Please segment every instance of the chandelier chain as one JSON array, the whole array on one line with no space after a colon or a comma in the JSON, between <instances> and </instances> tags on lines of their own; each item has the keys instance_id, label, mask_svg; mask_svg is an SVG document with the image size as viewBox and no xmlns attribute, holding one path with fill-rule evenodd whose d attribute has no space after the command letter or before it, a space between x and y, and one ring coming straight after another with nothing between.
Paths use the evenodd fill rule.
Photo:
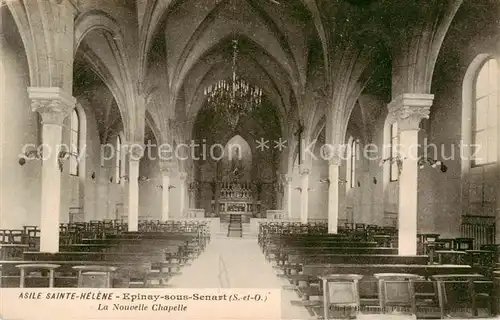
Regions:
<instances>
[{"instance_id":1,"label":"chandelier chain","mask_svg":"<svg viewBox=\"0 0 500 320\"><path fill-rule=\"evenodd\" d=\"M248 83L239 76L237 72L238 46L238 39L232 39L232 72L230 81L223 79L214 84L207 87L204 91L209 107L213 107L216 112L225 117L227 121L233 129L236 127L241 117L250 113L262 103L262 91L259 87L253 86Z\"/></svg>"}]
</instances>

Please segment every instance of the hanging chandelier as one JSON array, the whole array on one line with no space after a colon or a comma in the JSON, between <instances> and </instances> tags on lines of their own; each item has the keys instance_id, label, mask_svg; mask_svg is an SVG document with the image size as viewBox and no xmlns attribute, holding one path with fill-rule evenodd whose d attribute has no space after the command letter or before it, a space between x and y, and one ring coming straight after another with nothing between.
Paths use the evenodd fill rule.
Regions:
<instances>
[{"instance_id":1,"label":"hanging chandelier","mask_svg":"<svg viewBox=\"0 0 500 320\"><path fill-rule=\"evenodd\" d=\"M204 94L207 99L208 106L214 108L214 110L225 118L233 130L238 125L239 119L243 116L247 115L257 108L262 103L262 91L259 87L253 86L244 80L237 74L236 65L238 50L238 40L234 39L232 43L233 54L232 59L232 78L229 80L221 80L205 89Z\"/></svg>"}]
</instances>

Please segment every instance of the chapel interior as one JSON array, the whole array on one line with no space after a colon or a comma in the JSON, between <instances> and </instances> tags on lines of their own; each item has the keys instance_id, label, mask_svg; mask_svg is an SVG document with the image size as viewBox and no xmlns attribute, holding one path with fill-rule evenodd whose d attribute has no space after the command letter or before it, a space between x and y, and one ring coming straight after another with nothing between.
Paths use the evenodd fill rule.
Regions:
<instances>
[{"instance_id":1,"label":"chapel interior","mask_svg":"<svg viewBox=\"0 0 500 320\"><path fill-rule=\"evenodd\" d=\"M500 114L500 1L494 0L0 0L1 21L0 38L0 287L123 288L268 288L281 290L281 319L415 319L492 318L500 315Z\"/></svg>"}]
</instances>

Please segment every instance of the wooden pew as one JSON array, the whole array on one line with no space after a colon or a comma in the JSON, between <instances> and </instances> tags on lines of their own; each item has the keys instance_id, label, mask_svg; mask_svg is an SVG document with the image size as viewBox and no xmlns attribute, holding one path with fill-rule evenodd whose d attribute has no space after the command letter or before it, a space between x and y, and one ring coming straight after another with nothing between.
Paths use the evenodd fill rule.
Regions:
<instances>
[{"instance_id":1,"label":"wooden pew","mask_svg":"<svg viewBox=\"0 0 500 320\"><path fill-rule=\"evenodd\" d=\"M378 306L379 302L378 281L375 279L374 274L381 273L406 273L419 275L427 279L416 284L417 299L432 299L435 306L437 307L437 298L433 282L428 280L434 275L446 273L457 274L468 274L472 272L472 267L463 265L421 265L399 264L390 265L382 264L308 264L303 266L302 274L288 275L290 281L303 301L295 303L311 308L318 304L309 298L321 299L323 294L319 281L319 277L325 276L331 274L353 274L362 275L363 277L359 284L359 289L362 305L370 307Z\"/></svg>"},{"instance_id":2,"label":"wooden pew","mask_svg":"<svg viewBox=\"0 0 500 320\"><path fill-rule=\"evenodd\" d=\"M98 247L96 248L109 246L111 248L116 248L118 252L127 252L128 249L140 252L144 250L149 251L152 249L161 250L175 246L178 248L178 256L186 261L192 259L201 254L201 248L196 244L191 243L191 240L187 239L178 238L148 239L117 239L83 239L82 248L86 245L95 245ZM109 251L111 250L103 249L101 251Z\"/></svg>"},{"instance_id":3,"label":"wooden pew","mask_svg":"<svg viewBox=\"0 0 500 320\"><path fill-rule=\"evenodd\" d=\"M331 273L338 274L351 273L365 275L372 275L376 273L407 273L420 275L429 278L434 275L443 274L460 274L471 273L472 267L467 265L446 265L396 264L305 264L302 268L302 273L307 276L314 277Z\"/></svg>"},{"instance_id":4,"label":"wooden pew","mask_svg":"<svg viewBox=\"0 0 500 320\"><path fill-rule=\"evenodd\" d=\"M32 252L24 252L23 256L24 260L31 261L83 261L87 260L96 261L107 261L124 262L139 261L162 262L167 261L170 257L168 253L162 252L127 253L115 252L62 252L54 253Z\"/></svg>"},{"instance_id":5,"label":"wooden pew","mask_svg":"<svg viewBox=\"0 0 500 320\"><path fill-rule=\"evenodd\" d=\"M113 287L129 288L132 282L139 283L139 287L144 287L149 286L147 279L147 275L155 271L151 263L145 262L127 262L105 261L94 261L86 260L84 261L0 261L1 269L1 281L2 287L19 287L20 274L19 269L15 267L20 264L57 264L61 266L55 270L55 287L77 287L78 281L78 271L72 268L76 266L112 266L117 268L113 282ZM37 287L42 286L46 286L46 278L42 276L38 277L31 277L30 280L31 285Z\"/></svg>"},{"instance_id":6,"label":"wooden pew","mask_svg":"<svg viewBox=\"0 0 500 320\"><path fill-rule=\"evenodd\" d=\"M426 265L428 262L428 256L401 256L393 255L361 254L357 255L345 254L314 254L312 255L290 254L287 262L284 266L284 274L292 274L295 272L304 271L304 265L318 264L333 265L414 265Z\"/></svg>"},{"instance_id":7,"label":"wooden pew","mask_svg":"<svg viewBox=\"0 0 500 320\"><path fill-rule=\"evenodd\" d=\"M354 254L356 255L349 254L322 253L318 254L289 254L289 263L302 263L313 264L317 263L340 264L386 264L384 265L393 264L416 264L425 265L428 261L428 256L404 256L381 254Z\"/></svg>"},{"instance_id":8,"label":"wooden pew","mask_svg":"<svg viewBox=\"0 0 500 320\"><path fill-rule=\"evenodd\" d=\"M366 255L397 255L397 249L391 248L380 248L370 247L366 248L360 247L350 247L348 243L346 246L324 247L286 247L282 248L273 255L278 265L279 264L286 264L287 259L291 255L296 256L298 255L306 257L312 257L321 255L334 254Z\"/></svg>"},{"instance_id":9,"label":"wooden pew","mask_svg":"<svg viewBox=\"0 0 500 320\"><path fill-rule=\"evenodd\" d=\"M273 257L277 262L285 260L288 253L295 252L307 252L311 249L311 252L336 252L334 251L353 253L353 254L358 253L366 252L375 247L376 243L374 242L345 242L327 241L329 242L307 243L296 243L290 245L270 246L267 249L265 253L266 258L269 262Z\"/></svg>"}]
</instances>

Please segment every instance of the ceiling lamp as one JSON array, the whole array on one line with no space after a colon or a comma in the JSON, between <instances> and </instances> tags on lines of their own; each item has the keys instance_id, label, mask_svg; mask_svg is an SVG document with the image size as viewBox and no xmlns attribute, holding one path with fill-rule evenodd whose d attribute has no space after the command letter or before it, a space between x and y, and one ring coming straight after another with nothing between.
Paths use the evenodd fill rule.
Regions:
<instances>
[{"instance_id":1,"label":"ceiling lamp","mask_svg":"<svg viewBox=\"0 0 500 320\"><path fill-rule=\"evenodd\" d=\"M232 64L232 78L229 80L221 80L216 83L211 85L204 90L204 94L207 99L208 106L213 108L219 114L223 116L231 127L233 129L238 125L240 117L247 115L257 108L262 103L262 89L251 85L237 75L236 68L236 63L238 51L238 40L234 39L232 42L233 51Z\"/></svg>"}]
</instances>

